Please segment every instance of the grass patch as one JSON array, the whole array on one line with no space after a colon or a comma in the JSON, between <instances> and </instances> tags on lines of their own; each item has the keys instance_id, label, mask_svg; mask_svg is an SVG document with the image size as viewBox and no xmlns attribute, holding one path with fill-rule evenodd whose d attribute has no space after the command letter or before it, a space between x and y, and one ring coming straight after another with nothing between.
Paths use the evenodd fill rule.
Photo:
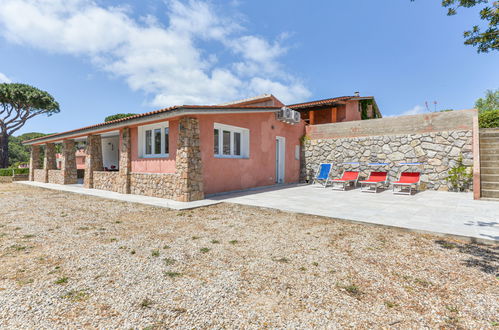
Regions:
<instances>
[{"instance_id":1,"label":"grass patch","mask_svg":"<svg viewBox=\"0 0 499 330\"><path fill-rule=\"evenodd\" d=\"M141 301L140 306L142 308L148 308L152 306L154 302L148 298L146 298Z\"/></svg>"},{"instance_id":2,"label":"grass patch","mask_svg":"<svg viewBox=\"0 0 499 330\"><path fill-rule=\"evenodd\" d=\"M357 285L352 283L353 284L343 285L338 285L339 288L343 290L350 295L356 298L360 298L360 297L363 293Z\"/></svg>"},{"instance_id":3,"label":"grass patch","mask_svg":"<svg viewBox=\"0 0 499 330\"><path fill-rule=\"evenodd\" d=\"M200 252L203 253L207 253L212 249L205 247L201 248L200 247Z\"/></svg>"},{"instance_id":4,"label":"grass patch","mask_svg":"<svg viewBox=\"0 0 499 330\"><path fill-rule=\"evenodd\" d=\"M60 297L66 299L73 301L74 302L81 301L87 298L88 296L87 290L70 290L65 294Z\"/></svg>"},{"instance_id":5,"label":"grass patch","mask_svg":"<svg viewBox=\"0 0 499 330\"><path fill-rule=\"evenodd\" d=\"M36 236L32 234L27 234L29 235L24 235L23 238L26 239L32 238Z\"/></svg>"},{"instance_id":6,"label":"grass patch","mask_svg":"<svg viewBox=\"0 0 499 330\"><path fill-rule=\"evenodd\" d=\"M172 278L181 277L182 275L182 274L178 272L174 272L168 271L163 274L167 277Z\"/></svg>"},{"instance_id":7,"label":"grass patch","mask_svg":"<svg viewBox=\"0 0 499 330\"><path fill-rule=\"evenodd\" d=\"M289 263L290 261L289 259L285 257L280 257L282 258L275 258L272 260L278 262L283 263Z\"/></svg>"},{"instance_id":8,"label":"grass patch","mask_svg":"<svg viewBox=\"0 0 499 330\"><path fill-rule=\"evenodd\" d=\"M164 261L166 266L173 265L176 261L176 260L172 258L165 258Z\"/></svg>"},{"instance_id":9,"label":"grass patch","mask_svg":"<svg viewBox=\"0 0 499 330\"><path fill-rule=\"evenodd\" d=\"M229 241L230 244L234 245L238 243L238 240L233 240Z\"/></svg>"},{"instance_id":10,"label":"grass patch","mask_svg":"<svg viewBox=\"0 0 499 330\"><path fill-rule=\"evenodd\" d=\"M163 249L169 249L172 248L168 245L165 245L164 244Z\"/></svg>"},{"instance_id":11,"label":"grass patch","mask_svg":"<svg viewBox=\"0 0 499 330\"><path fill-rule=\"evenodd\" d=\"M15 244L11 246L12 249L17 252L26 250L28 248L27 246L23 246L18 244Z\"/></svg>"},{"instance_id":12,"label":"grass patch","mask_svg":"<svg viewBox=\"0 0 499 330\"><path fill-rule=\"evenodd\" d=\"M302 266L302 267L299 268L300 271L306 271L307 269L306 268Z\"/></svg>"},{"instance_id":13,"label":"grass patch","mask_svg":"<svg viewBox=\"0 0 499 330\"><path fill-rule=\"evenodd\" d=\"M53 283L61 285L63 284L66 284L68 282L69 278L67 277L62 277L58 279Z\"/></svg>"},{"instance_id":14,"label":"grass patch","mask_svg":"<svg viewBox=\"0 0 499 330\"><path fill-rule=\"evenodd\" d=\"M221 242L218 240L211 240L211 243L214 244L218 244Z\"/></svg>"},{"instance_id":15,"label":"grass patch","mask_svg":"<svg viewBox=\"0 0 499 330\"><path fill-rule=\"evenodd\" d=\"M384 303L387 308L391 308L398 307L398 304L394 302L390 301L385 301Z\"/></svg>"},{"instance_id":16,"label":"grass patch","mask_svg":"<svg viewBox=\"0 0 499 330\"><path fill-rule=\"evenodd\" d=\"M196 240L200 238L199 236L192 236L192 238L191 236L192 240Z\"/></svg>"},{"instance_id":17,"label":"grass patch","mask_svg":"<svg viewBox=\"0 0 499 330\"><path fill-rule=\"evenodd\" d=\"M155 249L157 250L153 250L151 253L152 256L155 257L159 257L160 255L160 254L159 250Z\"/></svg>"}]
</instances>

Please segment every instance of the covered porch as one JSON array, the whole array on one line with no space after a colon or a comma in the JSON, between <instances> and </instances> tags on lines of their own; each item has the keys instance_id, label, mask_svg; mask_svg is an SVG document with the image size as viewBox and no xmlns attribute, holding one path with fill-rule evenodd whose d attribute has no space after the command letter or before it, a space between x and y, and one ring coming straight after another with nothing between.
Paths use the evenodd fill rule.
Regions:
<instances>
[{"instance_id":1,"label":"covered porch","mask_svg":"<svg viewBox=\"0 0 499 330\"><path fill-rule=\"evenodd\" d=\"M120 131L116 130L99 134L77 137L77 138L33 145L31 151L29 180L46 183L61 184L79 184L87 188L94 188L97 182L98 186L107 179L115 179L118 175L119 169Z\"/></svg>"}]
</instances>

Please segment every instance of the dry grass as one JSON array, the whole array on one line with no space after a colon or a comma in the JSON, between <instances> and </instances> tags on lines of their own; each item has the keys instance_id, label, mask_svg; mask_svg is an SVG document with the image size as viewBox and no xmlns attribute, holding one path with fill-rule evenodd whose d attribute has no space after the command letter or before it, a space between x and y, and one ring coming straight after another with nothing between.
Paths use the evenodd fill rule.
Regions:
<instances>
[{"instance_id":1,"label":"dry grass","mask_svg":"<svg viewBox=\"0 0 499 330\"><path fill-rule=\"evenodd\" d=\"M152 327L291 327L422 328L488 328L499 322L499 246L478 245L390 229L343 222L321 217L300 215L266 209L224 204L182 212L11 184L0 184L0 328L65 327L135 328Z\"/></svg>"}]
</instances>

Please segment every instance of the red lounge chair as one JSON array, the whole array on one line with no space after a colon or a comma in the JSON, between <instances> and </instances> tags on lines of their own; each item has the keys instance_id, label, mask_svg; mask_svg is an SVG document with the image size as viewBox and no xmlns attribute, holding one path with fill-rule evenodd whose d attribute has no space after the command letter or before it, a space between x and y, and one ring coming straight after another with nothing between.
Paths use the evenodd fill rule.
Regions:
<instances>
[{"instance_id":1,"label":"red lounge chair","mask_svg":"<svg viewBox=\"0 0 499 330\"><path fill-rule=\"evenodd\" d=\"M367 180L360 181L361 187L361 191L366 192L372 192L376 193L379 186L385 186L388 184L387 177L387 172L371 172ZM369 187L366 189L362 189L366 186Z\"/></svg>"},{"instance_id":2,"label":"red lounge chair","mask_svg":"<svg viewBox=\"0 0 499 330\"><path fill-rule=\"evenodd\" d=\"M354 188L357 184L357 183L359 176L359 172L357 171L344 171L341 178L337 178L332 180L332 189L341 190L346 190L346 186L353 184ZM339 185L340 183L339 188L335 188L335 183Z\"/></svg>"},{"instance_id":3,"label":"red lounge chair","mask_svg":"<svg viewBox=\"0 0 499 330\"><path fill-rule=\"evenodd\" d=\"M393 187L393 193L396 194L406 194L411 195L413 186L414 186L415 191L417 192L417 188L420 182L420 173L418 172L401 172L400 176L398 181L392 183ZM395 187L399 187L399 191L396 191ZM404 188L408 188L408 190L404 191Z\"/></svg>"}]
</instances>

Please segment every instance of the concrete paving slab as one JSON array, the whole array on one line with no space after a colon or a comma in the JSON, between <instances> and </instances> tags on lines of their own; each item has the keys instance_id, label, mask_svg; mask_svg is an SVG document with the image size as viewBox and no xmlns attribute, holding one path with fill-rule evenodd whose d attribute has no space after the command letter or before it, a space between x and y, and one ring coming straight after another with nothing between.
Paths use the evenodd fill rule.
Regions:
<instances>
[{"instance_id":1,"label":"concrete paving slab","mask_svg":"<svg viewBox=\"0 0 499 330\"><path fill-rule=\"evenodd\" d=\"M473 200L473 193L462 193L431 191L423 191L411 196L407 195L395 195L389 190L375 194L361 192L359 188L347 191L338 191L316 185L293 185L270 188L211 197L210 199L226 202L279 209L285 211L296 212L402 228L423 232L427 232L489 242L499 243L499 202L491 201Z\"/></svg>"},{"instance_id":2,"label":"concrete paving slab","mask_svg":"<svg viewBox=\"0 0 499 330\"><path fill-rule=\"evenodd\" d=\"M479 241L499 243L499 201L472 200L472 193L461 193L430 191L420 192L414 195L395 195L389 190L375 194L361 192L359 188L347 191L338 191L316 185L283 185L213 196L209 196L205 200L190 202L180 202L160 198L119 193L94 189L87 189L80 185L62 185L25 181L20 181L15 183L117 200L180 210L212 205L223 202L272 208L292 212L323 216L352 221L387 226L451 236Z\"/></svg>"},{"instance_id":3,"label":"concrete paving slab","mask_svg":"<svg viewBox=\"0 0 499 330\"><path fill-rule=\"evenodd\" d=\"M126 194L121 194L116 192L94 189L90 189L84 188L81 184L67 185L62 185L29 181L19 181L15 183L50 189L74 193L110 199L128 202L139 203L147 205L155 206L180 210L190 209L220 203L220 201L207 199L198 201L188 202L182 202L161 198L138 195Z\"/></svg>"}]
</instances>

